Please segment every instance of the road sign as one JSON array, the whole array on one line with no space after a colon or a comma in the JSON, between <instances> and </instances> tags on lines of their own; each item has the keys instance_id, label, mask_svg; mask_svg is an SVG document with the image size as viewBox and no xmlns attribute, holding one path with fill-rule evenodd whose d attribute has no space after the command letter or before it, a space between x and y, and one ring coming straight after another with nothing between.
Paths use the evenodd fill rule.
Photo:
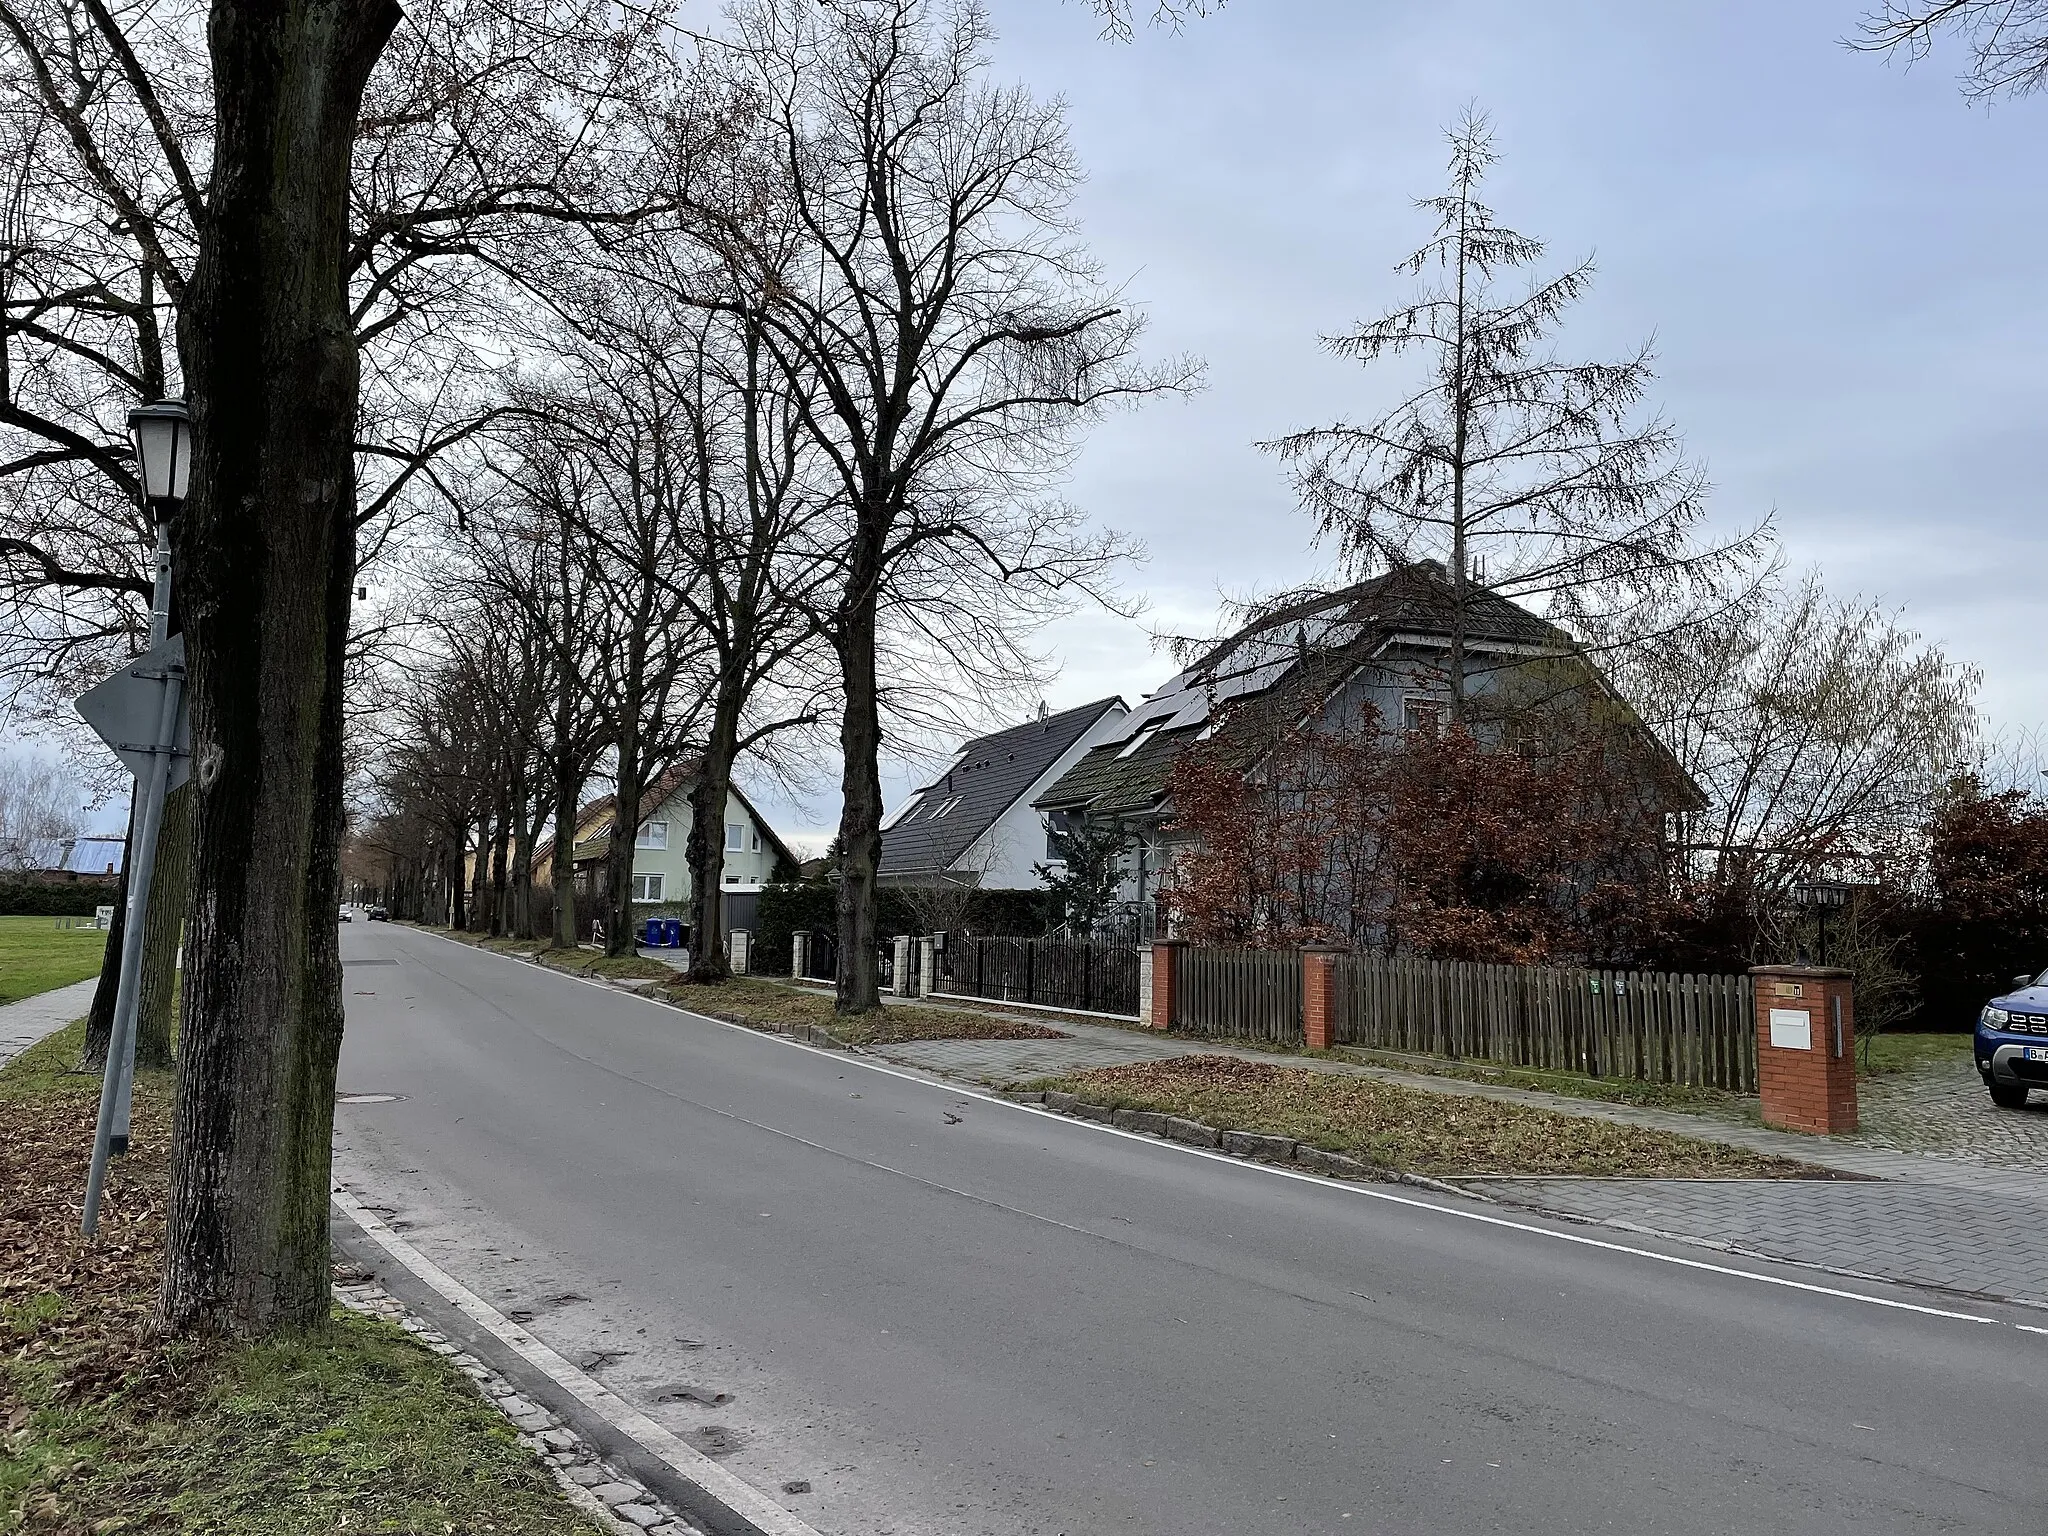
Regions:
<instances>
[{"instance_id":1,"label":"road sign","mask_svg":"<svg viewBox=\"0 0 2048 1536\"><path fill-rule=\"evenodd\" d=\"M160 721L163 683L170 668L184 669L184 636L176 635L131 661L76 700L75 707L86 722L138 778L147 778ZM190 691L181 690L167 788L175 789L188 779L190 770L190 713L184 702Z\"/></svg>"}]
</instances>

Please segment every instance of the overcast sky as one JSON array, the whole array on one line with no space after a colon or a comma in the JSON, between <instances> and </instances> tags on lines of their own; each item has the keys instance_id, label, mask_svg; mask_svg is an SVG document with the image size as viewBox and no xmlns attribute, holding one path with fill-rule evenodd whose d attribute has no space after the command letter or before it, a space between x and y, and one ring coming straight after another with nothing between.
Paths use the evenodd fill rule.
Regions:
<instances>
[{"instance_id":1,"label":"overcast sky","mask_svg":"<svg viewBox=\"0 0 2048 1536\"><path fill-rule=\"evenodd\" d=\"M1565 355L1608 356L1654 333L1660 357L1657 399L1710 470L1719 514L1732 526L1772 512L1793 561L1819 563L1833 588L1882 596L1954 655L1985 670L1984 704L1996 723L2048 720L2048 653L2035 634L2048 348L2048 100L1975 107L1957 91L1958 52L1906 69L1841 47L1861 13L1856 0L1239 0L1183 31L1107 45L1082 4L995 0L997 73L1064 99L1089 182L1078 209L1090 245L1152 318L1151 347L1207 359L1207 392L1112 420L1095 431L1074 475L1071 499L1151 548L1129 585L1149 598L1155 626L1203 628L1223 593L1298 582L1323 563L1275 465L1251 445L1288 429L1368 413L1387 396L1365 371L1322 355L1316 338L1390 306L1407 288L1391 268L1426 232L1411 202L1442 184L1443 129L1469 100L1493 115L1504 156L1488 195L1507 223L1546 240L1559 261L1596 254L1599 282L1561 339ZM1066 619L1043 637L1060 666L1054 706L1119 692L1133 702L1172 672L1139 625L1097 614ZM787 817L794 831L830 826L834 795Z\"/></svg>"},{"instance_id":2,"label":"overcast sky","mask_svg":"<svg viewBox=\"0 0 2048 1536\"><path fill-rule=\"evenodd\" d=\"M1326 358L1316 338L1385 309L1407 289L1391 268L1425 233L1411 200L1441 186L1444 126L1470 101L1492 114L1504 155L1488 194L1506 222L1547 240L1559 262L1596 253L1600 279L1561 340L1567 356L1610 356L1654 333L1661 357L1657 399L1713 476L1718 514L1733 526L1772 512L1793 560L1821 564L1834 588L1882 596L1955 656L1984 669L1983 703L1996 724L2048 721L2048 651L2034 637L2048 356L2048 100L1975 107L1958 94L1956 52L1908 70L1841 47L1861 9L1847 0L1238 0L1178 35L1153 30L1126 46L1102 42L1086 6L1054 0L994 0L997 74L1064 98L1088 182L1077 211L1092 248L1152 319L1151 348L1206 358L1207 391L1105 422L1080 458L1069 495L1103 523L1138 535L1151 552L1127 583L1151 604L1146 622L1076 614L1041 637L1059 672L1047 695L1055 707L1117 692L1133 702L1171 673L1145 628L1204 629L1223 594L1297 583L1324 565L1275 465L1251 445L1288 429L1371 412L1386 394L1364 370ZM770 817L796 839L821 847L837 817L836 778L829 771L806 804L764 794ZM886 785L893 806L915 776L898 769Z\"/></svg>"}]
</instances>

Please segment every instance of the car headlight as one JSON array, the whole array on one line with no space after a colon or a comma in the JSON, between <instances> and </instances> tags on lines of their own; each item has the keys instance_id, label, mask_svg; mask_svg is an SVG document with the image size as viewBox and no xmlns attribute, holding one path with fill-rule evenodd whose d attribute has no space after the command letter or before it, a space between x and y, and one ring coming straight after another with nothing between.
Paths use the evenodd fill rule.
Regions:
<instances>
[{"instance_id":1,"label":"car headlight","mask_svg":"<svg viewBox=\"0 0 2048 1536\"><path fill-rule=\"evenodd\" d=\"M1994 1025L2004 1025L2010 1020L2009 1010L1994 1006L1986 1006L1983 1010L1981 1017L1981 1022Z\"/></svg>"}]
</instances>

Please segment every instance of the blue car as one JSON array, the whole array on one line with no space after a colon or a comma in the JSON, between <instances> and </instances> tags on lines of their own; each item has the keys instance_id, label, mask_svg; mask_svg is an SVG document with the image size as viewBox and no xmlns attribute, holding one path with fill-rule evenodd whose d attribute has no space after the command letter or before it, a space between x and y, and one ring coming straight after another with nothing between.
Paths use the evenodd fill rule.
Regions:
<instances>
[{"instance_id":1,"label":"blue car","mask_svg":"<svg viewBox=\"0 0 2048 1536\"><path fill-rule=\"evenodd\" d=\"M2001 1107L2017 1109L2026 1107L2030 1085L2048 1089L2048 972L2040 976L2015 976L2015 990L1994 999L1982 1009L1975 1030L1975 1062L1994 1102Z\"/></svg>"}]
</instances>

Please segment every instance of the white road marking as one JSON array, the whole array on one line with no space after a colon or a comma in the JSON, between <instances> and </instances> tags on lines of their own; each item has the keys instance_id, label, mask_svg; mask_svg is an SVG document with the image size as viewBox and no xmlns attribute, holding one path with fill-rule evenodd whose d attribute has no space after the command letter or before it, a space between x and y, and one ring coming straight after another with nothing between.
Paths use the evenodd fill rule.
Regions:
<instances>
[{"instance_id":1,"label":"white road marking","mask_svg":"<svg viewBox=\"0 0 2048 1536\"><path fill-rule=\"evenodd\" d=\"M695 1012L679 1004L528 962L530 969L672 1011L701 1022L763 1038L923 1086L933 1086L1019 1112L1042 1116L1070 1126L1137 1141L1151 1146L1371 1199L1558 1241L1756 1283L1932 1317L1999 1326L1997 1318L1903 1301L1651 1250L1427 1201L1387 1190L1233 1157L1223 1153L1128 1131L1101 1122L1082 1120L957 1084L878 1063L847 1052L815 1046L788 1036L774 1035ZM2048 1329L2012 1323L2020 1331L2048 1335ZM472 953L495 953L464 944Z\"/></svg>"},{"instance_id":2,"label":"white road marking","mask_svg":"<svg viewBox=\"0 0 2048 1536\"><path fill-rule=\"evenodd\" d=\"M820 1536L814 1529L641 1412L470 1291L395 1232L345 1190L335 1186L330 1198L395 1260L444 1299L651 1454L769 1536Z\"/></svg>"}]
</instances>

